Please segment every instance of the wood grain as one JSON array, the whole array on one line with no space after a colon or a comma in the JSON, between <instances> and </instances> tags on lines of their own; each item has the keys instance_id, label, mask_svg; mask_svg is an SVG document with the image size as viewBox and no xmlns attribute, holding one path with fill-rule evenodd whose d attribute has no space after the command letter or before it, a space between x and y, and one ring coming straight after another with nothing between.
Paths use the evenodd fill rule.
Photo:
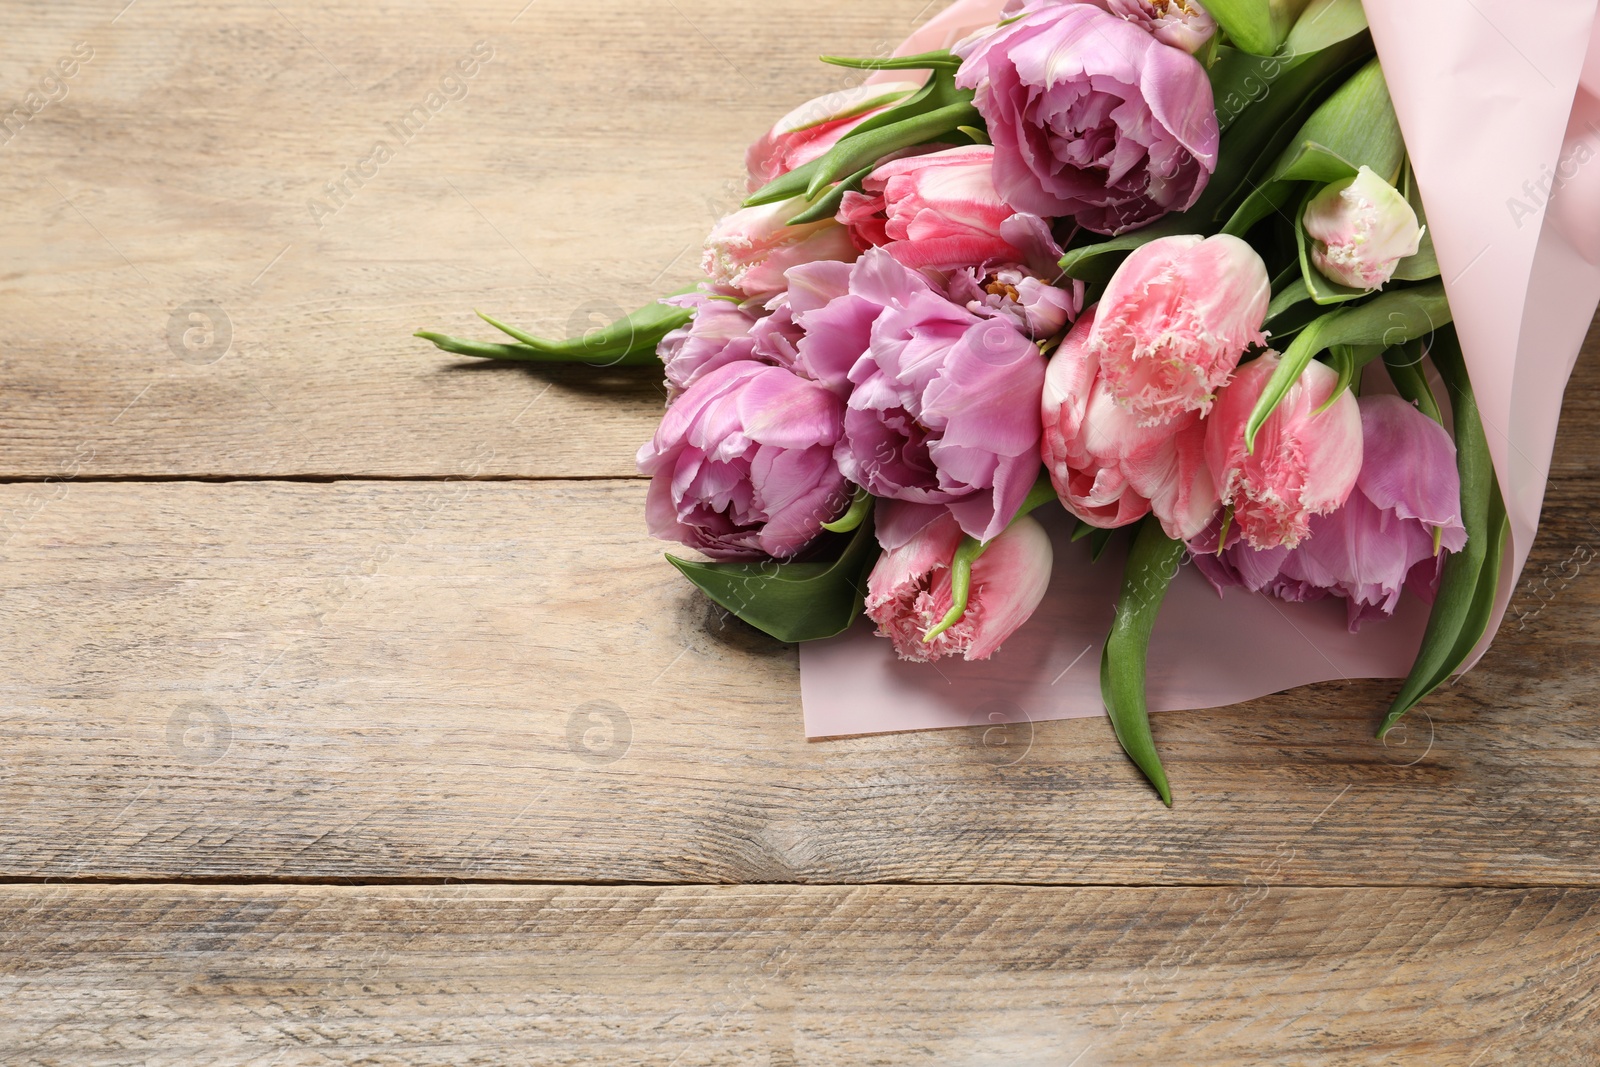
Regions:
<instances>
[{"instance_id":1,"label":"wood grain","mask_svg":"<svg viewBox=\"0 0 1600 1067\"><path fill-rule=\"evenodd\" d=\"M0 477L111 476L455 475L484 440L495 446L483 473L541 477L632 476L632 456L660 416L659 376L493 368L439 354L409 334L425 327L493 339L471 312L478 306L529 329L565 338L695 280L703 235L741 198L743 148L793 106L861 77L815 61L821 52L878 54L930 13L925 0L723 3L706 0L605 0L577 5L481 0L475 3L140 0L111 22L126 0L13 0L0 53L6 93L18 98L81 41L93 51L66 91L0 148L0 199L8 215L0 243L0 307L7 323L0 362ZM480 41L494 53L406 142L391 127L434 92ZM193 302L211 302L232 330L225 352L219 329L185 336ZM379 140L391 145L390 161L366 163ZM342 180L348 197L325 191Z\"/></svg>"},{"instance_id":2,"label":"wood grain","mask_svg":"<svg viewBox=\"0 0 1600 1067\"><path fill-rule=\"evenodd\" d=\"M0 875L33 878L453 879L688 882L947 882L1235 884L1271 873L1280 884L1600 885L1600 759L1594 729L1600 589L1589 569L1589 488L1558 492L1533 571L1565 579L1524 597L1482 670L1440 695L1389 748L1370 738L1392 684L1369 682L1313 687L1224 711L1161 716L1156 727L1181 801L1173 813L1157 805L1100 720L1020 726L1003 737L966 730L807 743L802 736L795 652L720 616L671 569L642 530L640 482L19 484L0 488L0 510L54 490L5 545L0 641L10 667L0 679Z\"/></svg>"},{"instance_id":3,"label":"wood grain","mask_svg":"<svg viewBox=\"0 0 1600 1067\"><path fill-rule=\"evenodd\" d=\"M1008 887L714 888L516 887L355 888L7 887L0 898L0 1056L9 1064L592 1064L916 1064L1236 1067L1240 1064L1589 1067L1600 1055L1600 919L1595 891L1282 890L1256 885L1230 890L1073 890Z\"/></svg>"}]
</instances>

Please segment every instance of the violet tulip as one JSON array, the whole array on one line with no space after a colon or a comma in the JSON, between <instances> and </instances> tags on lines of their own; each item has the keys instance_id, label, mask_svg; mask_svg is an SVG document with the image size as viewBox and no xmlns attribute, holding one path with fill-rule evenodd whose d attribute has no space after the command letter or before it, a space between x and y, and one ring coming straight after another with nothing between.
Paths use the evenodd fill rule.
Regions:
<instances>
[{"instance_id":1,"label":"violet tulip","mask_svg":"<svg viewBox=\"0 0 1600 1067\"><path fill-rule=\"evenodd\" d=\"M1303 222L1307 236L1312 239L1310 256L1316 269L1331 280L1349 288L1375 290L1390 282L1402 259L1418 254L1423 233L1414 209L1396 189L1364 165L1355 177L1328 185L1307 206Z\"/></svg>"},{"instance_id":2,"label":"violet tulip","mask_svg":"<svg viewBox=\"0 0 1600 1067\"><path fill-rule=\"evenodd\" d=\"M749 187L752 192L779 177L824 155L845 136L871 117L900 102L920 88L917 82L898 80L864 85L828 94L807 102L789 113L747 151L746 160L750 178Z\"/></svg>"},{"instance_id":3,"label":"violet tulip","mask_svg":"<svg viewBox=\"0 0 1600 1067\"><path fill-rule=\"evenodd\" d=\"M993 539L1015 517L1037 475L1040 427L1037 417L1045 370L1038 346L1005 318L985 319L953 302L926 277L907 269L883 249L872 249L853 266L847 294L796 318L806 333L799 345L798 369L848 396L843 435L836 452L843 473L874 496L950 510L964 532L981 540Z\"/></svg>"},{"instance_id":4,"label":"violet tulip","mask_svg":"<svg viewBox=\"0 0 1600 1067\"><path fill-rule=\"evenodd\" d=\"M1096 327L1089 341L1113 396L1144 423L1155 424L1192 412L1204 414L1250 347L1266 343L1262 330L1271 298L1270 281L1260 256L1245 242L1228 234L1210 237L1176 236L1151 241L1133 252L1117 270L1100 301Z\"/></svg>"},{"instance_id":5,"label":"violet tulip","mask_svg":"<svg viewBox=\"0 0 1600 1067\"><path fill-rule=\"evenodd\" d=\"M1124 527L1153 511L1169 537L1184 541L1200 533L1217 510L1218 497L1204 453L1205 431L1200 414L1191 411L1157 427L1144 424L1117 403L1100 370L1099 360L1090 341L1098 308L1090 310L1071 330L1049 363L1042 402L1043 431L1042 458L1064 507L1083 522L1102 528Z\"/></svg>"},{"instance_id":6,"label":"violet tulip","mask_svg":"<svg viewBox=\"0 0 1600 1067\"><path fill-rule=\"evenodd\" d=\"M1026 255L1003 236L1002 225L1016 213L995 190L992 174L994 150L991 146L969 146L893 160L880 166L865 179L861 192L846 193L838 215L861 250L882 245L901 263L912 268L952 269L995 261L1021 262Z\"/></svg>"},{"instance_id":7,"label":"violet tulip","mask_svg":"<svg viewBox=\"0 0 1600 1067\"><path fill-rule=\"evenodd\" d=\"M851 262L860 254L846 229L832 218L793 227L787 221L805 211L809 203L802 197L777 203L742 209L722 219L707 239L702 266L714 284L736 290L751 297L772 297L786 289L784 274L789 268L812 262L829 260Z\"/></svg>"},{"instance_id":8,"label":"violet tulip","mask_svg":"<svg viewBox=\"0 0 1600 1067\"><path fill-rule=\"evenodd\" d=\"M1221 393L1206 425L1206 458L1223 503L1233 509L1232 523L1253 549L1296 548L1309 534L1312 517L1330 513L1344 505L1355 485L1363 463L1362 416L1354 395L1346 391L1323 412L1338 383L1338 374L1323 363L1312 361L1257 433L1253 452L1246 448L1245 431L1248 419L1281 359L1271 352L1245 365Z\"/></svg>"},{"instance_id":9,"label":"violet tulip","mask_svg":"<svg viewBox=\"0 0 1600 1067\"><path fill-rule=\"evenodd\" d=\"M884 553L868 579L866 612L902 658L923 663L958 654L970 661L987 659L1030 618L1046 594L1052 570L1053 552L1049 536L1036 519L1023 517L997 536L972 566L970 593L965 614L960 621L928 642L923 638L943 621L953 604L952 561L964 535L953 517L946 513L901 545Z\"/></svg>"},{"instance_id":10,"label":"violet tulip","mask_svg":"<svg viewBox=\"0 0 1600 1067\"><path fill-rule=\"evenodd\" d=\"M1093 232L1115 235L1140 227L1171 211L1192 207L1216 167L1219 132L1207 70L1190 54L1162 43L1141 27L1086 2L1036 6L993 31L967 39L954 50L963 58L956 84L976 90L974 104L983 115L995 148L995 183L1006 203L1041 217L1070 217Z\"/></svg>"},{"instance_id":11,"label":"violet tulip","mask_svg":"<svg viewBox=\"0 0 1600 1067\"><path fill-rule=\"evenodd\" d=\"M1375 394L1359 400L1365 455L1355 488L1344 506L1330 514L1311 518L1309 536L1295 549L1252 550L1231 532L1227 549L1217 554L1218 523L1191 544L1197 565L1219 590L1233 584L1294 602L1333 596L1346 598L1349 628L1354 633L1364 621L1393 615L1405 587L1431 601L1445 560L1439 549L1458 553L1467 541L1461 516L1460 487L1453 440L1441 426L1398 397Z\"/></svg>"},{"instance_id":12,"label":"violet tulip","mask_svg":"<svg viewBox=\"0 0 1600 1067\"><path fill-rule=\"evenodd\" d=\"M639 470L652 478L645 508L651 535L682 543L719 560L790 559L805 549L847 506L851 494L833 454L842 432L843 402L831 391L782 367L746 361L727 364L702 376L667 411L654 439L638 452Z\"/></svg>"}]
</instances>

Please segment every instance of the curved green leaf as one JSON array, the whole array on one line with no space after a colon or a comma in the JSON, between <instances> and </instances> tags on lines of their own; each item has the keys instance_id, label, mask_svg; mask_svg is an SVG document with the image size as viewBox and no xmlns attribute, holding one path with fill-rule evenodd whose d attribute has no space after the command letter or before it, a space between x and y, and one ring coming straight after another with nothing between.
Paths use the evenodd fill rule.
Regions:
<instances>
[{"instance_id":1,"label":"curved green leaf","mask_svg":"<svg viewBox=\"0 0 1600 1067\"><path fill-rule=\"evenodd\" d=\"M870 514L850 535L837 559L831 562L695 563L668 555L666 559L715 602L754 627L783 642L794 643L835 637L849 629L862 612L867 576L880 555Z\"/></svg>"},{"instance_id":2,"label":"curved green leaf","mask_svg":"<svg viewBox=\"0 0 1600 1067\"><path fill-rule=\"evenodd\" d=\"M1113 626L1100 662L1102 695L1116 736L1127 754L1149 780L1168 807L1172 806L1171 790L1151 733L1146 698L1146 668L1150 639L1162 601L1179 568L1185 550L1183 544L1167 537L1159 524L1148 519L1141 526L1130 553Z\"/></svg>"}]
</instances>

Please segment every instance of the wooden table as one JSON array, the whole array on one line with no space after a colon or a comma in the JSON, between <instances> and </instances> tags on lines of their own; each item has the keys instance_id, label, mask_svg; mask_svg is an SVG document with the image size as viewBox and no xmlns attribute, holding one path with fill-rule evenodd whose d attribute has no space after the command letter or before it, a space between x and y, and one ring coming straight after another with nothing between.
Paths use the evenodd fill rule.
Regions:
<instances>
[{"instance_id":1,"label":"wooden table","mask_svg":"<svg viewBox=\"0 0 1600 1067\"><path fill-rule=\"evenodd\" d=\"M930 12L924 0L388 1L8 0L0 56L6 105L26 109L0 149L4 223L0 422L0 1062L7 1064L1258 1064L1586 1064L1600 1063L1600 786L1595 425L1600 379L1592 341L1569 396L1541 538L1512 616L1483 667L1435 699L1386 748L1370 737L1391 685L1351 681L1155 724L1182 801L1161 809L1098 720L807 743L802 734L795 652L725 620L687 587L645 535L633 453L660 413L657 375L466 365L409 338L419 326L479 334L474 305L558 336L694 279L699 238L737 199L742 146L796 102L851 80L811 57L884 49Z\"/></svg>"}]
</instances>

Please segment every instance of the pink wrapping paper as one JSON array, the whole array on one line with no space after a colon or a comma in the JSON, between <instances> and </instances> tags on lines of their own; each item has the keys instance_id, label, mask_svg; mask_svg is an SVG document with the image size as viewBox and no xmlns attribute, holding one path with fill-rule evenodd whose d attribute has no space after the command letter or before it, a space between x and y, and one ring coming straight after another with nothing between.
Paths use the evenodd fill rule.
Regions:
<instances>
[{"instance_id":1,"label":"pink wrapping paper","mask_svg":"<svg viewBox=\"0 0 1600 1067\"><path fill-rule=\"evenodd\" d=\"M1511 542L1492 635L1508 606L1536 534L1564 389L1600 299L1600 33L1595 0L1365 0L1365 7L1411 156L1511 519ZM1063 516L1052 523L1058 560L1049 596L1031 621L988 663L904 664L865 622L844 637L801 647L802 693L808 737L821 737L1102 715L1097 666L1120 582L1121 560L1112 554L1090 567L1085 546L1069 544ZM1410 597L1395 619L1347 634L1342 602L1296 605L1234 591L1221 599L1190 566L1176 579L1156 626L1150 655L1149 695L1151 710L1190 710L1238 703L1305 684L1338 679L1404 677L1419 643L1428 612ZM899 55L942 48L996 19L1004 0L960 0L912 35Z\"/></svg>"}]
</instances>

